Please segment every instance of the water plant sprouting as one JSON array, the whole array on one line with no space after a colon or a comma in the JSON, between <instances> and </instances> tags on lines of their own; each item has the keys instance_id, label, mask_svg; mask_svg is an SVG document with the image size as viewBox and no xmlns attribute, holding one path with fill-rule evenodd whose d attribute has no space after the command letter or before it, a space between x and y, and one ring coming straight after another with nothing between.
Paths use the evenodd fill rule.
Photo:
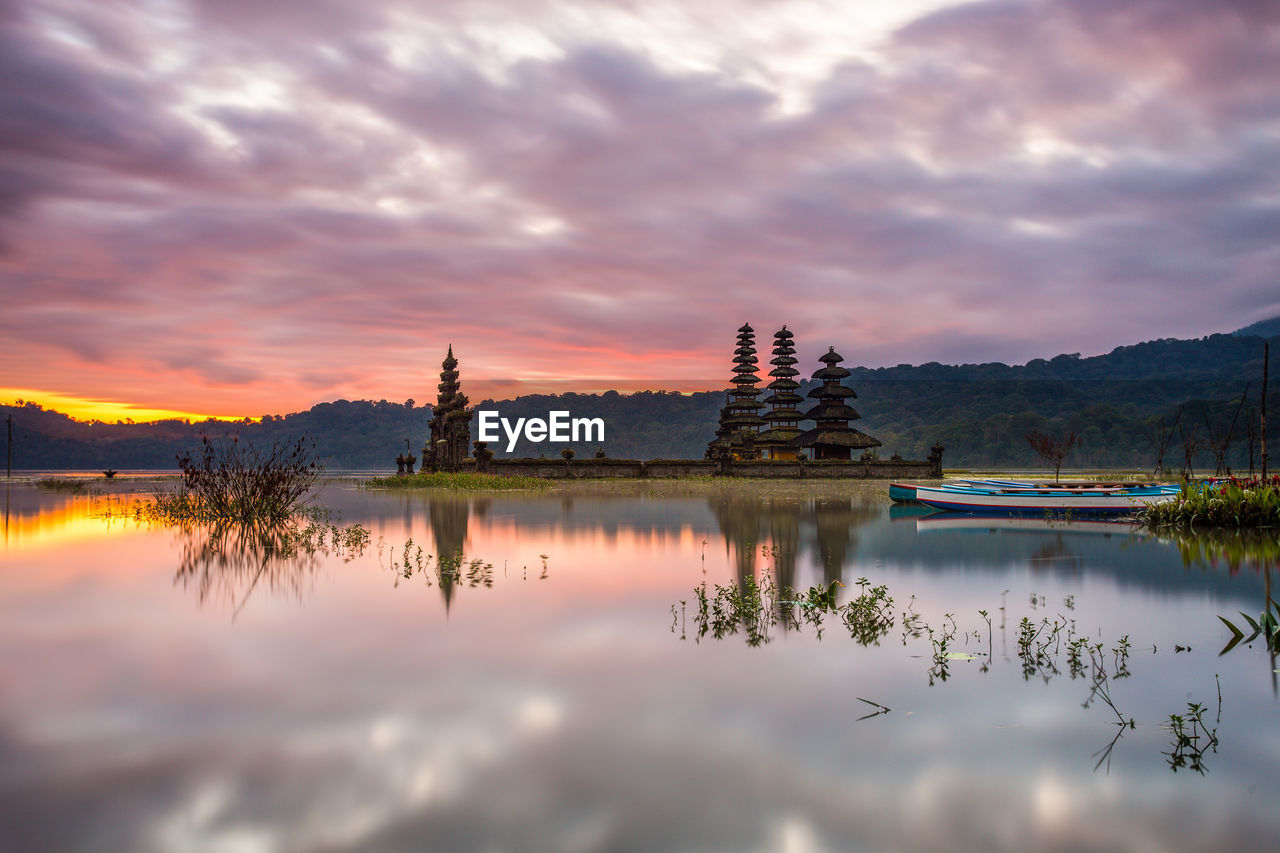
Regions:
<instances>
[{"instance_id":1,"label":"water plant sprouting","mask_svg":"<svg viewBox=\"0 0 1280 853\"><path fill-rule=\"evenodd\" d=\"M1218 617L1232 633L1232 637L1219 654L1225 654L1241 643L1248 645L1261 636L1268 651L1274 655L1280 653L1280 605L1274 597L1268 596L1266 608L1256 620L1242 611L1238 613L1251 632L1248 636L1230 620L1220 615Z\"/></svg>"},{"instance_id":2,"label":"water plant sprouting","mask_svg":"<svg viewBox=\"0 0 1280 853\"><path fill-rule=\"evenodd\" d=\"M1162 753L1167 758L1170 769L1174 772L1186 768L1203 775L1207 769L1204 763L1204 756L1210 752L1216 753L1219 742L1217 721L1212 729L1204 719L1206 708L1202 703L1189 701L1183 714L1171 713L1163 727L1171 734L1170 751ZM1221 689L1219 683L1218 702L1218 721L1221 716Z\"/></svg>"},{"instance_id":3,"label":"water plant sprouting","mask_svg":"<svg viewBox=\"0 0 1280 853\"><path fill-rule=\"evenodd\" d=\"M478 587L493 588L495 577L495 568L493 564L479 558L465 559L461 551L438 555L427 554L410 536L402 546L389 547L383 541L379 543L379 562L389 556L390 566L395 578L394 586L398 586L401 580L412 580L416 575L428 586L435 585L447 591L457 587Z\"/></svg>"}]
</instances>

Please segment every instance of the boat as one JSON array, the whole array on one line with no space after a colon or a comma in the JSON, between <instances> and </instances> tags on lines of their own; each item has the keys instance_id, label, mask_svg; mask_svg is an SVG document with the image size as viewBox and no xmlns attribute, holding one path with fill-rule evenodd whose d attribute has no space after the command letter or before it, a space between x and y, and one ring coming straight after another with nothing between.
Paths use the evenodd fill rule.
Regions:
<instances>
[{"instance_id":1,"label":"boat","mask_svg":"<svg viewBox=\"0 0 1280 853\"><path fill-rule=\"evenodd\" d=\"M1108 486L1088 488L1060 488L1056 486L1021 486L1017 487L944 485L937 487L916 486L916 501L938 509L987 514L1011 515L1073 514L1078 515L1113 515L1130 514L1145 504L1174 500L1179 493L1179 487L1170 485Z\"/></svg>"},{"instance_id":2,"label":"boat","mask_svg":"<svg viewBox=\"0 0 1280 853\"><path fill-rule=\"evenodd\" d=\"M992 480L971 480L960 479L945 482L938 487L948 489L954 488L958 489L998 487L1002 488L1017 487L1028 488L1033 487L1037 484L1014 481ZM914 502L917 500L916 493L917 485L893 482L889 486L889 496L892 501L900 503Z\"/></svg>"},{"instance_id":3,"label":"boat","mask_svg":"<svg viewBox=\"0 0 1280 853\"><path fill-rule=\"evenodd\" d=\"M916 500L916 486L908 484L894 483L890 483L889 488L889 496L891 500L897 503L912 502Z\"/></svg>"}]
</instances>

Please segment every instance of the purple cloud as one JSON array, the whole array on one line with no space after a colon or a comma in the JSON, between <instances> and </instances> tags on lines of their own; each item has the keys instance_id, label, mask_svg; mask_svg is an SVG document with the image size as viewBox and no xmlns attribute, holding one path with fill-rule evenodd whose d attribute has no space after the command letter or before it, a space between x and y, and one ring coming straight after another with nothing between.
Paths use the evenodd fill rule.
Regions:
<instances>
[{"instance_id":1,"label":"purple cloud","mask_svg":"<svg viewBox=\"0 0 1280 853\"><path fill-rule=\"evenodd\" d=\"M736 327L748 319L764 334L787 322L808 361L833 343L854 363L1021 360L1069 351L1097 352L1145 338L1223 331L1280 311L1274 234L1280 232L1280 94L1280 16L1274 4L1177 0L944 3L864 40L835 3L825 24L746 0L718 2L714 30L682 8L588 2L507 4L499 11L475 4L193 2L164 8L33 0L0 6L0 292L7 308L0 327L28 356L5 366L0 386L77 390L147 389L147 404L287 409L334 397L428 397L441 348L452 341L473 378L719 377Z\"/></svg>"}]
</instances>

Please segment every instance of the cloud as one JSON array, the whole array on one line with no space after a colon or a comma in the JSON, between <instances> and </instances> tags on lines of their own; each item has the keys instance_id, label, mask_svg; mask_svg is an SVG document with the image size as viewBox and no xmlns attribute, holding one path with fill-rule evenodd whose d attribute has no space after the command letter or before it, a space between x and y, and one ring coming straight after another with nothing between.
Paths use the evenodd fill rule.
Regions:
<instances>
[{"instance_id":1,"label":"cloud","mask_svg":"<svg viewBox=\"0 0 1280 853\"><path fill-rule=\"evenodd\" d=\"M840 3L791 15L773 5L725 0L699 13L676 6L611 4L189 3L162 9L33 1L8 5L0 21L0 276L12 333L62 357L41 368L55 385L104 353L98 341L130 335L129 351L111 354L120 374L224 353L202 382L239 375L248 411L285 396L298 407L333 394L421 398L420 377L401 361L434 362L444 341L457 344L474 376L698 376L718 373L738 324L791 324L806 360L834 344L854 362L1023 359L1236 327L1268 303L1280 265L1270 238L1280 220L1280 95L1280 20L1270 3L1054 0L903 7L896 18L844 18ZM183 369L151 383L167 406L234 389L193 386ZM364 375L367 389L278 380L333 360L312 375Z\"/></svg>"}]
</instances>

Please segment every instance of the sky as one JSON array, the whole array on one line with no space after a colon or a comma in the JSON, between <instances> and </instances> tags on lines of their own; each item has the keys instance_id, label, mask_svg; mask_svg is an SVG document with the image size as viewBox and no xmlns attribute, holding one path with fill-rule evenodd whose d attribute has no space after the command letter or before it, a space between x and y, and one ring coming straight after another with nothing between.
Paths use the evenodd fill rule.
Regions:
<instances>
[{"instance_id":1,"label":"sky","mask_svg":"<svg viewBox=\"0 0 1280 853\"><path fill-rule=\"evenodd\" d=\"M724 387L738 325L750 321L765 344L782 323L794 332L802 369L833 344L851 364L1021 362L1069 351L1092 355L1138 341L1225 332L1280 313L1280 9L1276 0L1006 0L999 2L768 0L359 0L0 0L0 398L58 402L60 411L240 416L297 411L334 398L434 401L441 357L452 343L471 398L544 390Z\"/></svg>"}]
</instances>

